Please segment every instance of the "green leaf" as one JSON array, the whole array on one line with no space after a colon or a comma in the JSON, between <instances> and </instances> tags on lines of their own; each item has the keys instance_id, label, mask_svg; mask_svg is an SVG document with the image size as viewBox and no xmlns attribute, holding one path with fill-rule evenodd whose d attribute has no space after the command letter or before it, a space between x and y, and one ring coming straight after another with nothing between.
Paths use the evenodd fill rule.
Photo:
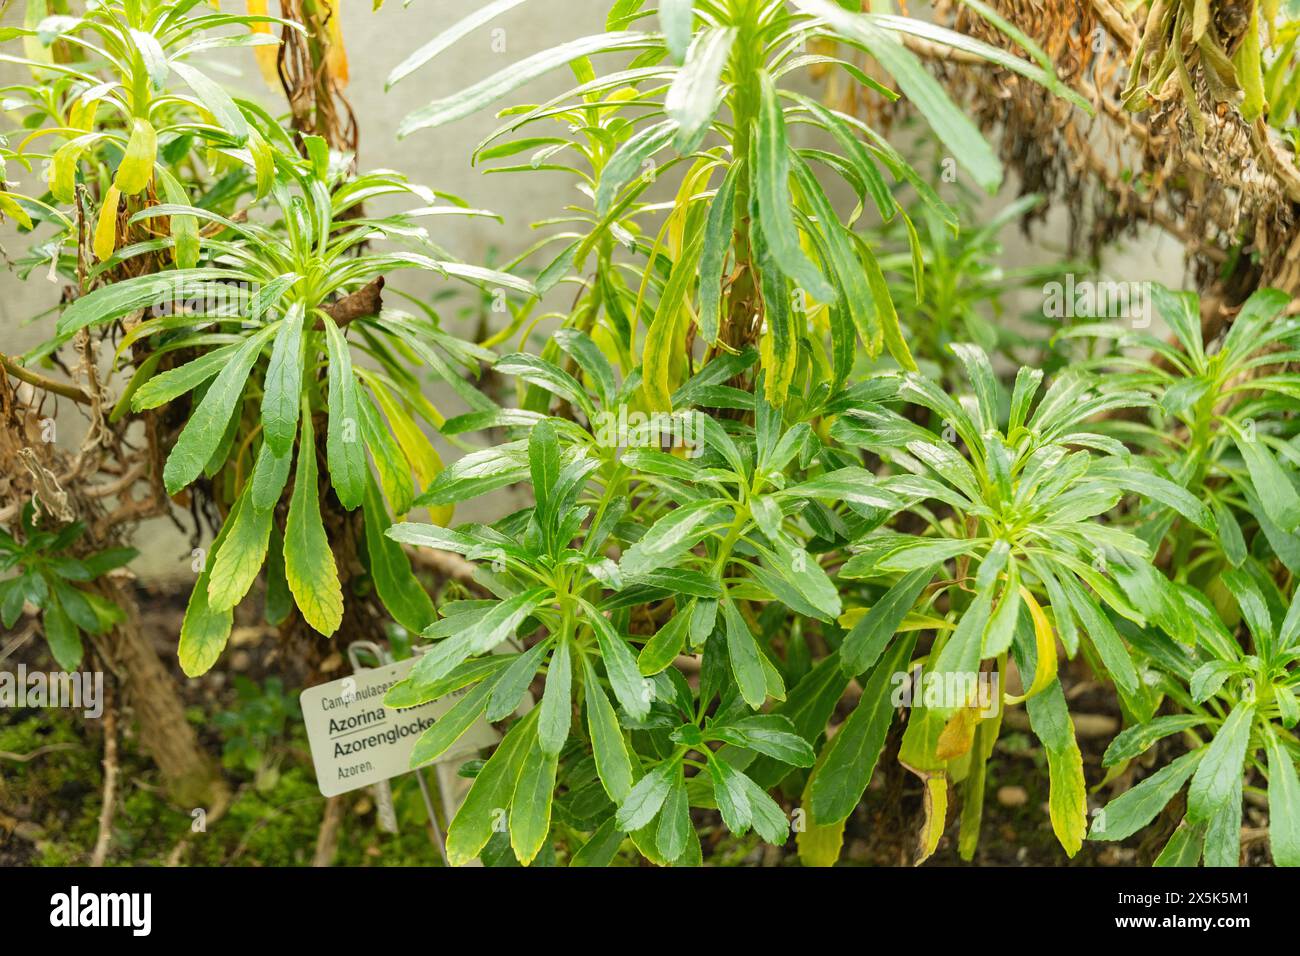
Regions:
<instances>
[{"instance_id":1,"label":"green leaf","mask_svg":"<svg viewBox=\"0 0 1300 956\"><path fill-rule=\"evenodd\" d=\"M850 676L862 674L874 665L927 584L933 579L937 566L931 566L905 575L882 596L853 627L845 637L840 650L840 664L845 673Z\"/></svg>"},{"instance_id":2,"label":"green leaf","mask_svg":"<svg viewBox=\"0 0 1300 956\"><path fill-rule=\"evenodd\" d=\"M708 761L709 772L713 785L715 800L724 822L730 831L737 836L743 835L750 827L753 822L753 818L745 776L716 754L712 754Z\"/></svg>"},{"instance_id":3,"label":"green leaf","mask_svg":"<svg viewBox=\"0 0 1300 956\"><path fill-rule=\"evenodd\" d=\"M623 804L633 786L632 769L625 741L613 708L600 684L590 660L584 656L583 661L585 671L584 692L586 703L588 729L590 734L597 773L607 794L615 804Z\"/></svg>"},{"instance_id":4,"label":"green leaf","mask_svg":"<svg viewBox=\"0 0 1300 956\"><path fill-rule=\"evenodd\" d=\"M332 550L321 519L315 443L312 427L310 406L304 398L301 420L301 437L294 483L285 527L284 550L286 579L293 597L307 624L323 635L333 635L343 620L343 595Z\"/></svg>"},{"instance_id":5,"label":"green leaf","mask_svg":"<svg viewBox=\"0 0 1300 956\"><path fill-rule=\"evenodd\" d=\"M685 785L680 779L674 782L664 802L656 835L656 847L664 859L671 862L682 856L686 849L692 827L689 811L689 795Z\"/></svg>"},{"instance_id":6,"label":"green leaf","mask_svg":"<svg viewBox=\"0 0 1300 956\"><path fill-rule=\"evenodd\" d=\"M385 82L386 90L452 46L465 36L504 13L520 5L526 0L494 0L465 17L410 54L391 71Z\"/></svg>"},{"instance_id":7,"label":"green leaf","mask_svg":"<svg viewBox=\"0 0 1300 956\"><path fill-rule=\"evenodd\" d=\"M1244 772L1244 763L1256 706L1253 701L1242 701L1234 707L1208 746L1189 788L1187 818L1193 823L1207 823L1227 800Z\"/></svg>"},{"instance_id":8,"label":"green leaf","mask_svg":"<svg viewBox=\"0 0 1300 956\"><path fill-rule=\"evenodd\" d=\"M731 663L731 668L742 697L751 708L759 708L767 698L767 686L762 661L762 653L742 614L730 597L725 597L722 602L725 623L727 652Z\"/></svg>"},{"instance_id":9,"label":"green leaf","mask_svg":"<svg viewBox=\"0 0 1300 956\"><path fill-rule=\"evenodd\" d=\"M815 754L810 744L796 732L796 728L787 716L777 714L766 714L741 718L723 725L708 728L708 734L716 739L763 754L795 767L811 767L815 760Z\"/></svg>"},{"instance_id":10,"label":"green leaf","mask_svg":"<svg viewBox=\"0 0 1300 956\"><path fill-rule=\"evenodd\" d=\"M466 693L430 727L417 739L409 759L409 767L413 769L430 763L446 753L453 744L467 733L483 713L489 698L502 677L502 670L482 680Z\"/></svg>"},{"instance_id":11,"label":"green leaf","mask_svg":"<svg viewBox=\"0 0 1300 956\"><path fill-rule=\"evenodd\" d=\"M796 227L790 197L789 182L790 168L785 123L772 78L766 71L759 71L761 98L758 131L755 139L753 179L753 188L757 203L760 227L770 253L780 270L799 286L820 300L829 301L836 297L835 290L802 251Z\"/></svg>"},{"instance_id":12,"label":"green leaf","mask_svg":"<svg viewBox=\"0 0 1300 956\"><path fill-rule=\"evenodd\" d=\"M417 506L435 506L457 503L525 479L529 472L525 441L516 441L470 453L454 462L438 474L435 480L413 503Z\"/></svg>"},{"instance_id":13,"label":"green leaf","mask_svg":"<svg viewBox=\"0 0 1300 956\"><path fill-rule=\"evenodd\" d=\"M639 672L645 676L651 676L665 670L683 649L690 627L693 605L689 605L685 608L679 608L672 618L659 629L644 646L637 660Z\"/></svg>"},{"instance_id":14,"label":"green leaf","mask_svg":"<svg viewBox=\"0 0 1300 956\"><path fill-rule=\"evenodd\" d=\"M194 92L200 101L213 115L218 126L241 145L248 139L248 127L242 112L221 86L193 67L179 60L171 59L168 64L179 75Z\"/></svg>"},{"instance_id":15,"label":"green leaf","mask_svg":"<svg viewBox=\"0 0 1300 956\"><path fill-rule=\"evenodd\" d=\"M1261 438L1244 433L1235 424L1230 422L1233 439L1244 460L1256 493L1265 512L1279 528L1287 532L1293 532L1300 528L1300 497L1290 479L1267 448Z\"/></svg>"},{"instance_id":16,"label":"green leaf","mask_svg":"<svg viewBox=\"0 0 1300 956\"><path fill-rule=\"evenodd\" d=\"M1185 754L1139 783L1111 802L1095 815L1088 839L1113 841L1126 839L1151 822L1190 778L1205 754L1205 747Z\"/></svg>"},{"instance_id":17,"label":"green leaf","mask_svg":"<svg viewBox=\"0 0 1300 956\"><path fill-rule=\"evenodd\" d=\"M1158 717L1150 721L1129 727L1115 737L1107 748L1101 764L1106 767L1111 767L1140 755L1156 742L1172 734L1187 730L1205 723L1206 718L1193 714L1178 714Z\"/></svg>"},{"instance_id":18,"label":"green leaf","mask_svg":"<svg viewBox=\"0 0 1300 956\"><path fill-rule=\"evenodd\" d=\"M162 472L168 494L175 494L195 480L202 472L220 445L232 416L243 399L246 381L266 342L278 327L278 323L263 328L247 339L212 383L202 400L194 410L167 459Z\"/></svg>"},{"instance_id":19,"label":"green leaf","mask_svg":"<svg viewBox=\"0 0 1300 956\"><path fill-rule=\"evenodd\" d=\"M1190 868L1196 865L1200 857L1205 835L1205 828L1201 826L1193 826L1184 818L1169 840L1165 847L1153 862L1154 867Z\"/></svg>"},{"instance_id":20,"label":"green leaf","mask_svg":"<svg viewBox=\"0 0 1300 956\"><path fill-rule=\"evenodd\" d=\"M988 17L989 9L985 4L962 0L966 4L976 8L1016 42L1033 54L1040 54L1038 67L998 47L917 17L877 14L870 17L872 24L889 31L914 36L996 65L1030 79L1088 113L1093 113L1092 105L1083 97L1057 78L1051 68L1051 63L1047 55L1022 32L1011 27L1007 21L999 17Z\"/></svg>"},{"instance_id":21,"label":"green leaf","mask_svg":"<svg viewBox=\"0 0 1300 956\"><path fill-rule=\"evenodd\" d=\"M1054 831L1062 846L1071 857L1077 853L1088 829L1086 786L1081 755L1068 709L1059 679L1054 679L1050 685L1025 701L1031 727L1042 743L1047 756L1049 775L1049 813Z\"/></svg>"},{"instance_id":22,"label":"green leaf","mask_svg":"<svg viewBox=\"0 0 1300 956\"><path fill-rule=\"evenodd\" d=\"M699 301L698 323L704 342L711 344L716 341L719 331L723 272L733 236L738 165L731 165L711 202L705 225L699 263Z\"/></svg>"},{"instance_id":23,"label":"green leaf","mask_svg":"<svg viewBox=\"0 0 1300 956\"><path fill-rule=\"evenodd\" d=\"M350 350L342 332L333 320L327 317L324 321L328 353L329 414L327 436L327 460L333 489L345 509L352 510L360 505L365 495L366 469L365 451L357 401L356 381L352 371Z\"/></svg>"},{"instance_id":24,"label":"green leaf","mask_svg":"<svg viewBox=\"0 0 1300 956\"><path fill-rule=\"evenodd\" d=\"M653 524L643 537L631 546L621 557L620 567L625 577L632 578L656 568L671 565L680 554L698 544L710 531L709 520L724 504L716 500L707 499L675 508Z\"/></svg>"},{"instance_id":25,"label":"green leaf","mask_svg":"<svg viewBox=\"0 0 1300 956\"><path fill-rule=\"evenodd\" d=\"M1240 865L1241 852L1242 804L1242 780L1238 778L1229 797L1212 817L1205 829L1203 859L1205 867L1236 867Z\"/></svg>"},{"instance_id":26,"label":"green leaf","mask_svg":"<svg viewBox=\"0 0 1300 956\"><path fill-rule=\"evenodd\" d=\"M185 364L158 374L142 384L131 396L131 409L138 412L158 407L197 387L219 373L224 368L228 366L241 347L237 344L215 349Z\"/></svg>"},{"instance_id":27,"label":"green leaf","mask_svg":"<svg viewBox=\"0 0 1300 956\"><path fill-rule=\"evenodd\" d=\"M543 419L531 428L528 449L530 470L538 520L544 528L555 524L557 517L553 512L553 499L560 470L560 452L556 432L549 420Z\"/></svg>"},{"instance_id":28,"label":"green leaf","mask_svg":"<svg viewBox=\"0 0 1300 956\"><path fill-rule=\"evenodd\" d=\"M488 703L486 714L488 720L495 722L507 717L517 709L535 676L541 667L545 653L550 649L552 642L549 638L539 642L514 660L505 671L496 686Z\"/></svg>"},{"instance_id":29,"label":"green leaf","mask_svg":"<svg viewBox=\"0 0 1300 956\"><path fill-rule=\"evenodd\" d=\"M537 739L536 724L538 709L534 709L513 727L479 771L469 792L448 829L446 843L449 862L454 866L462 866L477 857L493 834L498 813L510 804L526 758Z\"/></svg>"},{"instance_id":30,"label":"green leaf","mask_svg":"<svg viewBox=\"0 0 1300 956\"><path fill-rule=\"evenodd\" d=\"M258 511L251 501L253 484L250 479L225 522L230 527L220 549L216 551L212 574L208 584L208 604L215 611L228 610L239 604L252 586L265 560L269 542L273 514L273 510Z\"/></svg>"},{"instance_id":31,"label":"green leaf","mask_svg":"<svg viewBox=\"0 0 1300 956\"><path fill-rule=\"evenodd\" d=\"M428 594L413 573L410 560L400 545L386 534L391 522L375 479L366 471L366 496L363 503L364 531L371 576L380 600L391 615L400 625L413 634L419 633L436 619L436 611Z\"/></svg>"},{"instance_id":32,"label":"green leaf","mask_svg":"<svg viewBox=\"0 0 1300 956\"><path fill-rule=\"evenodd\" d=\"M274 341L264 380L264 392L261 407L264 440L277 458L284 458L291 452L298 424L303 366L303 339L304 311L302 302L294 302L288 311Z\"/></svg>"},{"instance_id":33,"label":"green leaf","mask_svg":"<svg viewBox=\"0 0 1300 956\"><path fill-rule=\"evenodd\" d=\"M231 609L220 610L210 607L208 597L209 583L214 562L210 555L220 552L231 524L227 521L219 531L190 596L182 623L179 639L178 655L182 671L189 677L197 677L207 672L215 663L226 646L233 626L233 613Z\"/></svg>"},{"instance_id":34,"label":"green leaf","mask_svg":"<svg viewBox=\"0 0 1300 956\"><path fill-rule=\"evenodd\" d=\"M272 509L277 505L287 482L289 472L293 459L292 448L281 458L275 457L268 446L264 442L259 451L250 482L252 487L251 496L251 503L254 508L264 511Z\"/></svg>"},{"instance_id":35,"label":"green leaf","mask_svg":"<svg viewBox=\"0 0 1300 956\"><path fill-rule=\"evenodd\" d=\"M590 378L603 405L607 406L614 400L618 390L614 372L608 360L597 345L588 334L576 328L563 328L554 332L553 339L559 347L572 357L575 361Z\"/></svg>"},{"instance_id":36,"label":"green leaf","mask_svg":"<svg viewBox=\"0 0 1300 956\"><path fill-rule=\"evenodd\" d=\"M652 698L650 683L641 676L636 659L628 645L605 616L586 601L582 601L581 605L587 623L592 627L615 697L633 719L639 721L645 718L649 711Z\"/></svg>"},{"instance_id":37,"label":"green leaf","mask_svg":"<svg viewBox=\"0 0 1300 956\"><path fill-rule=\"evenodd\" d=\"M680 765L678 760L666 760L636 782L621 803L615 818L617 827L624 832L640 830L651 822L662 806L672 786Z\"/></svg>"},{"instance_id":38,"label":"green leaf","mask_svg":"<svg viewBox=\"0 0 1300 956\"><path fill-rule=\"evenodd\" d=\"M737 772L737 776L749 807L751 822L756 832L767 842L779 846L784 844L789 836L790 824L779 804L749 777L743 773Z\"/></svg>"},{"instance_id":39,"label":"green leaf","mask_svg":"<svg viewBox=\"0 0 1300 956\"><path fill-rule=\"evenodd\" d=\"M46 640L51 653L59 667L66 671L74 671L80 666L84 653L80 633L59 599L52 595L43 608L42 619L44 626Z\"/></svg>"},{"instance_id":40,"label":"green leaf","mask_svg":"<svg viewBox=\"0 0 1300 956\"><path fill-rule=\"evenodd\" d=\"M1138 687L1138 676L1127 648L1108 617L1091 595L1068 572L1058 577L1058 582L1066 593L1078 621L1091 640L1116 686L1125 694L1136 694Z\"/></svg>"},{"instance_id":41,"label":"green leaf","mask_svg":"<svg viewBox=\"0 0 1300 956\"><path fill-rule=\"evenodd\" d=\"M584 37L530 56L454 95L434 102L409 114L399 125L397 134L400 139L419 129L437 127L472 114L514 90L529 83L548 72L576 59L596 53L632 50L651 46L654 42L649 35L637 32L613 32Z\"/></svg>"},{"instance_id":42,"label":"green leaf","mask_svg":"<svg viewBox=\"0 0 1300 956\"><path fill-rule=\"evenodd\" d=\"M549 664L542 701L539 708L538 737L544 752L550 754L559 754L568 737L572 715L571 692L572 671L570 643L566 635L561 635Z\"/></svg>"},{"instance_id":43,"label":"green leaf","mask_svg":"<svg viewBox=\"0 0 1300 956\"><path fill-rule=\"evenodd\" d=\"M1295 761L1287 752L1277 733L1271 729L1265 735L1265 746L1268 756L1268 771L1269 835L1274 865L1292 867L1300 866L1300 788Z\"/></svg>"},{"instance_id":44,"label":"green leaf","mask_svg":"<svg viewBox=\"0 0 1300 956\"><path fill-rule=\"evenodd\" d=\"M608 214L619 191L635 177L642 174L646 161L672 142L677 130L676 122L670 120L643 128L623 142L610 158L601 171L595 199L596 214L602 217Z\"/></svg>"},{"instance_id":45,"label":"green leaf","mask_svg":"<svg viewBox=\"0 0 1300 956\"><path fill-rule=\"evenodd\" d=\"M569 863L570 867L608 867L612 864L624 839L624 833L617 828L615 821L612 817L605 820L592 834L584 844L573 853Z\"/></svg>"},{"instance_id":46,"label":"green leaf","mask_svg":"<svg viewBox=\"0 0 1300 956\"><path fill-rule=\"evenodd\" d=\"M665 99L665 113L677 126L675 148L682 153L692 152L716 111L721 94L718 81L727 62L737 34L735 27L706 29L695 35L687 52L685 64L677 72Z\"/></svg>"},{"instance_id":47,"label":"green leaf","mask_svg":"<svg viewBox=\"0 0 1300 956\"><path fill-rule=\"evenodd\" d=\"M660 0L659 9L659 18L669 52L676 62L681 63L686 55L692 32L695 0Z\"/></svg>"},{"instance_id":48,"label":"green leaf","mask_svg":"<svg viewBox=\"0 0 1300 956\"><path fill-rule=\"evenodd\" d=\"M245 272L229 269L198 268L189 270L177 270L158 275L141 276L104 286L74 300L60 315L57 325L58 338L24 357L26 361L47 354L82 328L90 325L113 320L137 309L147 308L185 297L195 291L202 291L209 283L224 279L246 279Z\"/></svg>"},{"instance_id":49,"label":"green leaf","mask_svg":"<svg viewBox=\"0 0 1300 956\"><path fill-rule=\"evenodd\" d=\"M916 631L901 636L871 673L857 706L827 745L809 785L811 817L820 827L843 821L857 806L870 781L884 744L895 710L891 697L896 675L906 671L916 639Z\"/></svg>"},{"instance_id":50,"label":"green leaf","mask_svg":"<svg viewBox=\"0 0 1300 956\"><path fill-rule=\"evenodd\" d=\"M835 31L863 47L897 82L903 93L925 118L951 155L969 171L980 186L991 195L997 191L1002 179L1002 169L996 155L972 121L951 101L942 87L911 52L874 24L868 16L848 11L831 0L794 0L794 5L804 12L822 19Z\"/></svg>"},{"instance_id":51,"label":"green leaf","mask_svg":"<svg viewBox=\"0 0 1300 956\"><path fill-rule=\"evenodd\" d=\"M543 749L542 741L538 739L533 745L523 763L511 803L509 826L512 847L520 863L527 866L534 860L544 844L550 829L551 811L558 761L558 756Z\"/></svg>"}]
</instances>

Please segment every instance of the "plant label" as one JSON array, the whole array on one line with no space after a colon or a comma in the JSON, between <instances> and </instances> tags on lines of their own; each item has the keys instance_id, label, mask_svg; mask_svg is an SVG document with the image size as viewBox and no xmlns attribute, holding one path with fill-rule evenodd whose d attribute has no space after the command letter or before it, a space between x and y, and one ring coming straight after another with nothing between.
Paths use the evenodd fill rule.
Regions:
<instances>
[{"instance_id":1,"label":"plant label","mask_svg":"<svg viewBox=\"0 0 1300 956\"><path fill-rule=\"evenodd\" d=\"M386 707L382 701L388 689L406 676L416 659L409 659L376 668L362 670L341 679L306 689L299 696L320 792L328 797L359 789L410 772L409 759L416 740L458 701L460 694L454 693L432 702L400 710ZM499 736L482 717L437 762L456 761L497 742Z\"/></svg>"}]
</instances>

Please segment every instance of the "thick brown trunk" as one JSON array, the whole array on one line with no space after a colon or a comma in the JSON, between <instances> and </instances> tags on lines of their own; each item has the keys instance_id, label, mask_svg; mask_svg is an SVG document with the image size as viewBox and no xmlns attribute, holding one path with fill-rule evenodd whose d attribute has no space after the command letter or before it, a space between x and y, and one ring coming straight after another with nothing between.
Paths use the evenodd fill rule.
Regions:
<instances>
[{"instance_id":1,"label":"thick brown trunk","mask_svg":"<svg viewBox=\"0 0 1300 956\"><path fill-rule=\"evenodd\" d=\"M187 720L176 682L141 629L138 605L130 589L106 578L102 583L103 594L125 612L125 619L112 633L107 644L107 650L123 679L124 702L138 725L140 744L159 768L168 796L182 807L203 808L209 820L221 814L229 803L229 791L217 765L201 747L194 729Z\"/></svg>"}]
</instances>

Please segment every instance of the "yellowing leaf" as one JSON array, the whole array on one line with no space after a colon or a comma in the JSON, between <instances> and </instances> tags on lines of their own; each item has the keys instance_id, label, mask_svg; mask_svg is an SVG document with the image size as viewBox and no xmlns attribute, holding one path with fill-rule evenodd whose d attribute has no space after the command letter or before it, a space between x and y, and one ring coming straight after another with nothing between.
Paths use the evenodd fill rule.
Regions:
<instances>
[{"instance_id":1,"label":"yellowing leaf","mask_svg":"<svg viewBox=\"0 0 1300 956\"><path fill-rule=\"evenodd\" d=\"M0 192L0 212L17 222L24 228L31 229L33 225L29 215L16 201L11 194Z\"/></svg>"},{"instance_id":2,"label":"yellowing leaf","mask_svg":"<svg viewBox=\"0 0 1300 956\"><path fill-rule=\"evenodd\" d=\"M948 785L945 773L924 775L925 786L924 801L925 820L920 835L920 854L915 862L918 866L934 853L945 829L948 800Z\"/></svg>"},{"instance_id":3,"label":"yellowing leaf","mask_svg":"<svg viewBox=\"0 0 1300 956\"><path fill-rule=\"evenodd\" d=\"M281 88L278 67L279 46L268 45L253 46L253 52L264 81L275 90ZM254 16L266 16L269 12L269 0L246 0L247 14ZM262 22L250 23L250 32L273 35L272 24Z\"/></svg>"},{"instance_id":4,"label":"yellowing leaf","mask_svg":"<svg viewBox=\"0 0 1300 956\"><path fill-rule=\"evenodd\" d=\"M803 866L824 868L833 866L838 859L842 850L844 831L848 816L833 823L824 825L816 823L805 809L803 828L795 826L797 851ZM820 759L805 787L800 802L801 808L811 807L811 796L812 784L821 763ZM827 751L823 750L823 758Z\"/></svg>"},{"instance_id":5,"label":"yellowing leaf","mask_svg":"<svg viewBox=\"0 0 1300 956\"><path fill-rule=\"evenodd\" d=\"M1019 592L1029 610L1034 625L1036 644L1036 665L1035 672L1031 685L1022 696L1005 695L1006 704L1018 704L1038 694L1051 684L1057 675L1058 661L1055 640L1051 625L1043 610L1029 590L1022 585Z\"/></svg>"},{"instance_id":6,"label":"yellowing leaf","mask_svg":"<svg viewBox=\"0 0 1300 956\"><path fill-rule=\"evenodd\" d=\"M94 231L93 250L97 259L102 261L111 257L116 247L116 229L120 191L116 185L112 185L106 190Z\"/></svg>"},{"instance_id":7,"label":"yellowing leaf","mask_svg":"<svg viewBox=\"0 0 1300 956\"><path fill-rule=\"evenodd\" d=\"M940 735L936 747L936 756L943 760L951 760L962 756L970 751L979 722L979 709L971 707L962 707L950 718Z\"/></svg>"},{"instance_id":8,"label":"yellowing leaf","mask_svg":"<svg viewBox=\"0 0 1300 956\"><path fill-rule=\"evenodd\" d=\"M145 189L153 177L153 169L157 151L157 137L153 125L146 119L137 117L133 121L132 132L127 145L125 153L116 173L114 184L124 195L133 195Z\"/></svg>"},{"instance_id":9,"label":"yellowing leaf","mask_svg":"<svg viewBox=\"0 0 1300 956\"><path fill-rule=\"evenodd\" d=\"M272 520L273 508L260 511L252 506L250 491L253 485L250 479L227 519L228 530L220 548L216 553L211 577L208 583L208 605L217 612L231 609L242 600L256 579L266 557Z\"/></svg>"},{"instance_id":10,"label":"yellowing leaf","mask_svg":"<svg viewBox=\"0 0 1300 956\"><path fill-rule=\"evenodd\" d=\"M390 392L372 376L364 376L389 423L390 428L401 450L422 486L428 487L443 470L443 462L430 441L412 418ZM451 520L454 510L453 504L430 507L430 516L434 523L445 527Z\"/></svg>"},{"instance_id":11,"label":"yellowing leaf","mask_svg":"<svg viewBox=\"0 0 1300 956\"><path fill-rule=\"evenodd\" d=\"M328 70L340 86L346 86L349 80L349 67L343 38L341 20L341 0L324 0L322 6L325 12L328 36L326 62Z\"/></svg>"}]
</instances>

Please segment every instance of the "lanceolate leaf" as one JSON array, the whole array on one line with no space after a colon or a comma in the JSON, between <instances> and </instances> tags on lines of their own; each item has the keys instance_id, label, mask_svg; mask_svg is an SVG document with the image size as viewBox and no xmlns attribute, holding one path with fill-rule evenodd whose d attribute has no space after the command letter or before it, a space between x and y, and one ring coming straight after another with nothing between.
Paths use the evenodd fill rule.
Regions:
<instances>
[{"instance_id":1,"label":"lanceolate leaf","mask_svg":"<svg viewBox=\"0 0 1300 956\"><path fill-rule=\"evenodd\" d=\"M1122 840L1135 833L1154 819L1193 774L1205 754L1205 749L1201 748L1182 755L1111 802L1096 815L1088 838L1095 840Z\"/></svg>"},{"instance_id":2,"label":"lanceolate leaf","mask_svg":"<svg viewBox=\"0 0 1300 956\"><path fill-rule=\"evenodd\" d=\"M1188 819L1193 822L1207 822L1228 799L1244 772L1243 766L1255 711L1254 702L1241 702L1235 706L1206 749L1205 756L1198 767L1188 791Z\"/></svg>"},{"instance_id":3,"label":"lanceolate leaf","mask_svg":"<svg viewBox=\"0 0 1300 956\"><path fill-rule=\"evenodd\" d=\"M538 724L539 743L544 753L554 755L559 753L568 737L572 712L571 693L572 671L570 643L566 636L562 635L551 658L543 698L538 709L540 713Z\"/></svg>"},{"instance_id":4,"label":"lanceolate leaf","mask_svg":"<svg viewBox=\"0 0 1300 956\"><path fill-rule=\"evenodd\" d=\"M1072 856L1079 850L1087 830L1087 801L1082 759L1060 682L1056 680L1043 691L1029 698L1025 704L1032 728L1042 743L1047 755L1050 787L1049 812L1055 834L1068 855Z\"/></svg>"},{"instance_id":5,"label":"lanceolate leaf","mask_svg":"<svg viewBox=\"0 0 1300 956\"><path fill-rule=\"evenodd\" d=\"M224 523L206 556L198 578L191 593L181 627L178 650L179 662L184 673L190 677L197 677L208 671L216 662L227 643L233 626L233 611L229 608L219 611L209 605L208 587L214 562L212 555L222 550L230 523Z\"/></svg>"},{"instance_id":6,"label":"lanceolate leaf","mask_svg":"<svg viewBox=\"0 0 1300 956\"><path fill-rule=\"evenodd\" d=\"M304 401L300 445L294 482L285 529L284 553L286 577L293 597L306 622L319 633L330 636L338 629L343 617L343 595L334 558L321 518L315 443L312 427L310 406Z\"/></svg>"},{"instance_id":7,"label":"lanceolate leaf","mask_svg":"<svg viewBox=\"0 0 1300 956\"><path fill-rule=\"evenodd\" d=\"M646 34L634 32L615 32L591 36L569 42L527 58L450 97L437 101L408 115L398 127L398 137L403 137L419 129L440 126L476 112L499 98L562 65L578 58L601 52L612 52L648 46L650 42Z\"/></svg>"},{"instance_id":8,"label":"lanceolate leaf","mask_svg":"<svg viewBox=\"0 0 1300 956\"><path fill-rule=\"evenodd\" d=\"M449 48L466 35L520 4L526 0L497 0L486 4L470 15L465 17L416 50L391 71L385 82L385 89L389 88Z\"/></svg>"},{"instance_id":9,"label":"lanceolate leaf","mask_svg":"<svg viewBox=\"0 0 1300 956\"><path fill-rule=\"evenodd\" d=\"M241 601L253 584L264 562L267 551L273 515L271 510L258 510L251 501L253 485L251 479L227 518L229 527L220 550L216 551L212 574L208 584L209 605L213 610L222 611L232 608Z\"/></svg>"},{"instance_id":10,"label":"lanceolate leaf","mask_svg":"<svg viewBox=\"0 0 1300 956\"><path fill-rule=\"evenodd\" d=\"M745 702L752 708L759 708L767 698L767 685L762 664L762 653L740 610L730 598L725 598L722 603L724 615L727 653L731 663L732 671Z\"/></svg>"},{"instance_id":11,"label":"lanceolate leaf","mask_svg":"<svg viewBox=\"0 0 1300 956\"><path fill-rule=\"evenodd\" d=\"M244 395L245 385L251 369L271 335L279 328L277 323L265 327L249 337L211 384L181 433L164 466L163 477L168 492L174 494L197 478L221 443L231 417L235 414Z\"/></svg>"},{"instance_id":12,"label":"lanceolate leaf","mask_svg":"<svg viewBox=\"0 0 1300 956\"><path fill-rule=\"evenodd\" d=\"M709 209L701 251L699 269L699 290L700 306L698 317L701 335L708 344L717 340L720 322L720 312L723 272L733 234L737 173L738 166L732 166L720 185Z\"/></svg>"},{"instance_id":13,"label":"lanceolate leaf","mask_svg":"<svg viewBox=\"0 0 1300 956\"><path fill-rule=\"evenodd\" d=\"M719 80L735 40L736 32L734 28L704 30L697 34L692 42L684 65L676 75L665 100L665 111L677 126L675 146L679 152L690 152L715 112L720 97Z\"/></svg>"},{"instance_id":14,"label":"lanceolate leaf","mask_svg":"<svg viewBox=\"0 0 1300 956\"><path fill-rule=\"evenodd\" d=\"M596 769L606 793L617 804L621 804L626 798L633 785L632 770L625 741L614 711L589 660L584 657L585 678L584 685L588 728L591 738Z\"/></svg>"},{"instance_id":15,"label":"lanceolate leaf","mask_svg":"<svg viewBox=\"0 0 1300 956\"><path fill-rule=\"evenodd\" d=\"M830 741L810 782L811 815L817 826L826 826L844 820L857 805L871 779L896 708L891 700L896 674L905 673L917 635L913 632L901 636L873 671L863 688L863 694L857 707Z\"/></svg>"},{"instance_id":16,"label":"lanceolate leaf","mask_svg":"<svg viewBox=\"0 0 1300 956\"><path fill-rule=\"evenodd\" d=\"M350 351L343 333L331 319L325 319L325 326L329 358L328 375L330 409L327 438L327 452L331 483L340 501L346 509L350 510L360 505L365 493L366 470L365 452L357 400L356 381L352 371Z\"/></svg>"},{"instance_id":17,"label":"lanceolate leaf","mask_svg":"<svg viewBox=\"0 0 1300 956\"><path fill-rule=\"evenodd\" d=\"M904 94L923 115L954 158L970 171L978 184L992 195L1002 181L1002 165L973 122L950 100L940 84L927 71L914 54L876 25L867 16L849 11L832 0L793 0L796 7L827 22L833 29L860 44L893 76Z\"/></svg>"},{"instance_id":18,"label":"lanceolate leaf","mask_svg":"<svg viewBox=\"0 0 1300 956\"><path fill-rule=\"evenodd\" d=\"M1265 736L1265 745L1268 757L1269 780L1268 784L1270 824L1269 830L1273 861L1276 866L1300 867L1300 780L1297 775L1295 758L1290 755L1276 733L1270 730Z\"/></svg>"},{"instance_id":19,"label":"lanceolate leaf","mask_svg":"<svg viewBox=\"0 0 1300 956\"><path fill-rule=\"evenodd\" d=\"M432 601L413 573L410 561L400 544L386 535L391 523L379 490L372 476L366 471L366 496L364 502L364 531L371 574L379 598L396 621L413 634L419 633L437 618Z\"/></svg>"},{"instance_id":20,"label":"lanceolate leaf","mask_svg":"<svg viewBox=\"0 0 1300 956\"><path fill-rule=\"evenodd\" d=\"M756 197L761 228L772 258L784 274L810 294L824 301L835 298L834 290L801 249L790 203L789 182L790 171L785 122L771 77L764 71L760 76L762 97L760 119L754 150L753 190Z\"/></svg>"},{"instance_id":21,"label":"lanceolate leaf","mask_svg":"<svg viewBox=\"0 0 1300 956\"><path fill-rule=\"evenodd\" d=\"M448 829L446 843L449 860L453 866L462 866L477 857L492 836L499 812L510 805L525 759L537 740L536 708L513 727L476 776L473 785Z\"/></svg>"},{"instance_id":22,"label":"lanceolate leaf","mask_svg":"<svg viewBox=\"0 0 1300 956\"><path fill-rule=\"evenodd\" d=\"M265 377L261 410L264 439L277 457L285 457L290 451L297 431L304 358L303 351L304 308L302 302L295 302L288 311L274 341Z\"/></svg>"}]
</instances>

